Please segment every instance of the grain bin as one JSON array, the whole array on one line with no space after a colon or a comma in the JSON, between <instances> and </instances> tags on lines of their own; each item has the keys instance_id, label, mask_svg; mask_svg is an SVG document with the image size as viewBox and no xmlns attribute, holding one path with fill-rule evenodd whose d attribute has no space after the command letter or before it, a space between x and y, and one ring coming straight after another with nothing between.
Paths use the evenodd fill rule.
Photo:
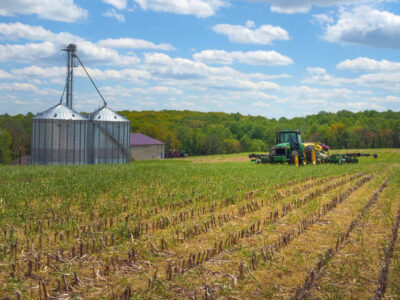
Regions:
<instances>
[{"instance_id":1,"label":"grain bin","mask_svg":"<svg viewBox=\"0 0 400 300\"><path fill-rule=\"evenodd\" d=\"M77 54L77 45L70 44L63 49L67 54L67 73L65 86L59 103L47 110L35 116L32 120L32 164L81 164L92 163L96 164L103 163L126 163L130 161L129 142L129 138L130 122L125 118L121 116L107 106L107 103L97 87ZM73 70L76 62L80 64L103 101L103 106L94 112L87 118L73 110ZM66 98L64 105L63 98L65 93Z\"/></svg>"},{"instance_id":2,"label":"grain bin","mask_svg":"<svg viewBox=\"0 0 400 300\"><path fill-rule=\"evenodd\" d=\"M114 111L105 105L92 113L90 116L88 136L89 163L99 164L100 163L126 163L130 161L129 142L129 138L130 122L125 118Z\"/></svg>"},{"instance_id":3,"label":"grain bin","mask_svg":"<svg viewBox=\"0 0 400 300\"><path fill-rule=\"evenodd\" d=\"M60 103L37 115L32 120L32 164L39 164L43 165L54 164L72 164L77 165L82 164L86 164L87 160L87 141L88 119L70 108Z\"/></svg>"}]
</instances>

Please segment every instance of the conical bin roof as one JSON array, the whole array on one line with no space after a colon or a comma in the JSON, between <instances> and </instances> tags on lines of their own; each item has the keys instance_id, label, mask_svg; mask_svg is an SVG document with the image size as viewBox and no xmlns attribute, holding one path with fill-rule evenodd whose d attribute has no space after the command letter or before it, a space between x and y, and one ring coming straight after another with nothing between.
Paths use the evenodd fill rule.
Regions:
<instances>
[{"instance_id":1,"label":"conical bin roof","mask_svg":"<svg viewBox=\"0 0 400 300\"><path fill-rule=\"evenodd\" d=\"M43 112L37 114L33 119L43 119L64 120L87 120L87 118L81 115L77 112L74 110L69 108L63 104L59 103Z\"/></svg>"},{"instance_id":2,"label":"conical bin roof","mask_svg":"<svg viewBox=\"0 0 400 300\"><path fill-rule=\"evenodd\" d=\"M91 119L95 121L99 121L118 122L130 122L126 118L120 115L110 108L106 106L104 106L93 112L90 116Z\"/></svg>"}]
</instances>

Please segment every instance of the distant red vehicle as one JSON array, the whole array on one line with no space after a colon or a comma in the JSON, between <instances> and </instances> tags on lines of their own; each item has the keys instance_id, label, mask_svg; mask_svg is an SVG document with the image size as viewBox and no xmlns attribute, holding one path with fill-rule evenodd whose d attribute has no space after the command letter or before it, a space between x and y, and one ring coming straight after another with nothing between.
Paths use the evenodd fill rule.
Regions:
<instances>
[{"instance_id":1,"label":"distant red vehicle","mask_svg":"<svg viewBox=\"0 0 400 300\"><path fill-rule=\"evenodd\" d=\"M330 148L331 147L323 143L320 143L321 146L323 151L328 151L329 153Z\"/></svg>"},{"instance_id":2,"label":"distant red vehicle","mask_svg":"<svg viewBox=\"0 0 400 300\"><path fill-rule=\"evenodd\" d=\"M166 158L178 158L185 157L189 156L184 152L186 151L178 151L174 149L170 149L166 155Z\"/></svg>"}]
</instances>

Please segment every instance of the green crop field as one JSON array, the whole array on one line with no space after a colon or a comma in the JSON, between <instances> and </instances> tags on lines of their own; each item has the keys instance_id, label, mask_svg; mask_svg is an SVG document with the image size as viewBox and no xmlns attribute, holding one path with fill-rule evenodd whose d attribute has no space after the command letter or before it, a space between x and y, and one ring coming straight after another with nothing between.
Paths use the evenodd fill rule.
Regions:
<instances>
[{"instance_id":1,"label":"green crop field","mask_svg":"<svg viewBox=\"0 0 400 300\"><path fill-rule=\"evenodd\" d=\"M400 219L400 149L376 149L363 152L378 153L378 158L361 158L358 164L302 166L252 164L246 154L199 157L171 160L136 162L126 165L55 166L0 167L0 298L23 299L262 299L270 298L317 299L366 299L381 295L388 299L398 299L400 292L400 242L396 240Z\"/></svg>"}]
</instances>

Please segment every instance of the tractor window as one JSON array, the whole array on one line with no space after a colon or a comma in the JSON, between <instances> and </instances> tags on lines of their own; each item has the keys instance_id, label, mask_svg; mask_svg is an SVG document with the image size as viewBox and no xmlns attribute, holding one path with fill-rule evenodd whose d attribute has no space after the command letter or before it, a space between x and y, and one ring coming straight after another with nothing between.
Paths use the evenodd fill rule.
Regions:
<instances>
[{"instance_id":1,"label":"tractor window","mask_svg":"<svg viewBox=\"0 0 400 300\"><path fill-rule=\"evenodd\" d=\"M289 143L292 148L296 148L298 144L300 144L301 142L301 137L300 133L296 132L281 132L279 138L280 136L280 142L283 143ZM297 144L295 143L299 143Z\"/></svg>"},{"instance_id":2,"label":"tractor window","mask_svg":"<svg viewBox=\"0 0 400 300\"><path fill-rule=\"evenodd\" d=\"M281 132L280 135L280 142L282 143L286 143L295 144L297 141L297 134L294 132Z\"/></svg>"}]
</instances>

